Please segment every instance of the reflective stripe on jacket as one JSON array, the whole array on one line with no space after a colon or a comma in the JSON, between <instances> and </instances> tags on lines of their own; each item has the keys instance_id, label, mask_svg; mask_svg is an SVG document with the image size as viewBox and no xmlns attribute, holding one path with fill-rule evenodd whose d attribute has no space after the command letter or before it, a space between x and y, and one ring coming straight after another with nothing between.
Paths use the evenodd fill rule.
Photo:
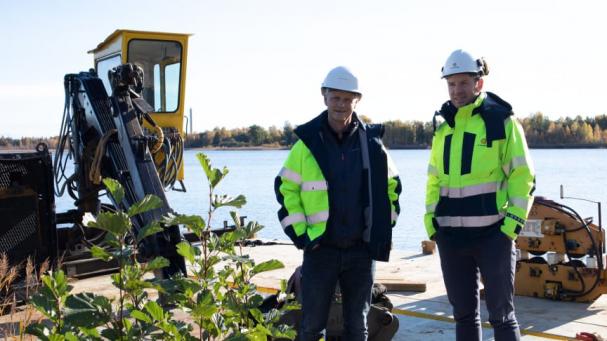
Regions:
<instances>
[{"instance_id":1,"label":"reflective stripe on jacket","mask_svg":"<svg viewBox=\"0 0 607 341\"><path fill-rule=\"evenodd\" d=\"M523 130L518 122L512 118L511 106L492 93L482 93L473 103L459 108L449 123L449 118L435 132L429 164L426 197L426 213L424 217L424 224L429 237L435 234L437 226L444 228L480 228L494 225L503 220L501 231L514 240L525 222L533 201L534 177L533 164L529 154ZM504 130L490 136L489 126ZM501 124L494 122L499 119Z\"/></svg>"},{"instance_id":2,"label":"reflective stripe on jacket","mask_svg":"<svg viewBox=\"0 0 607 341\"><path fill-rule=\"evenodd\" d=\"M296 245L301 248L324 234L329 216L328 185L315 159L303 142L299 139L292 148L283 166L276 179L278 201L282 206L279 212L279 218L283 229Z\"/></svg>"},{"instance_id":3,"label":"reflective stripe on jacket","mask_svg":"<svg viewBox=\"0 0 607 341\"><path fill-rule=\"evenodd\" d=\"M300 139L292 148L281 170L275 180L275 190L277 199L281 206L278 216L284 230L297 247L301 249L313 246L319 242L326 230L329 217L329 201L328 186L332 185L326 181L329 166L321 135L321 125L327 114L326 111L313 120L297 128L295 132ZM370 126L359 121L363 134L368 155L362 155L366 165L363 189L365 201L365 230L363 237L372 258L376 260L388 260L391 247L391 231L401 210L398 201L401 190L401 183L395 168L381 141L383 127L374 125Z\"/></svg>"}]
</instances>

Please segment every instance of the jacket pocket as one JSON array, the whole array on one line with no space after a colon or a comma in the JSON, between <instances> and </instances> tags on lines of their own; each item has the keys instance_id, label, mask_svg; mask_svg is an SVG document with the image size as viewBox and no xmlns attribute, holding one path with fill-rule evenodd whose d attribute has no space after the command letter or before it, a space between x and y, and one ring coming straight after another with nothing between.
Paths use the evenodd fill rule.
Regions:
<instances>
[{"instance_id":1,"label":"jacket pocket","mask_svg":"<svg viewBox=\"0 0 607 341\"><path fill-rule=\"evenodd\" d=\"M478 135L474 144L473 145L473 153L471 161L471 168L470 173L476 177L479 178L491 177L495 172L499 170L499 155L498 151L499 149L497 141L494 141L491 147L487 147L486 138L484 135Z\"/></svg>"}]
</instances>

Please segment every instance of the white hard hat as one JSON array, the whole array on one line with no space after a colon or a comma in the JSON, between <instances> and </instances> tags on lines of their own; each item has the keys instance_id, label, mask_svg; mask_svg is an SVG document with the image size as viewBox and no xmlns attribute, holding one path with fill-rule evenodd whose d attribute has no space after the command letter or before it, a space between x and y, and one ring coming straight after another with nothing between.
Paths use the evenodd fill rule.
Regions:
<instances>
[{"instance_id":1,"label":"white hard hat","mask_svg":"<svg viewBox=\"0 0 607 341\"><path fill-rule=\"evenodd\" d=\"M333 69L328 73L321 86L323 88L328 88L362 94L359 88L358 84L358 80L348 68L343 66L338 66Z\"/></svg>"},{"instance_id":2,"label":"white hard hat","mask_svg":"<svg viewBox=\"0 0 607 341\"><path fill-rule=\"evenodd\" d=\"M454 74L467 73L472 73L481 75L485 75L483 64L484 66L484 62L482 58L480 59L474 58L469 52L459 49L454 51L453 51L447 59L442 69L442 78L444 78Z\"/></svg>"}]
</instances>

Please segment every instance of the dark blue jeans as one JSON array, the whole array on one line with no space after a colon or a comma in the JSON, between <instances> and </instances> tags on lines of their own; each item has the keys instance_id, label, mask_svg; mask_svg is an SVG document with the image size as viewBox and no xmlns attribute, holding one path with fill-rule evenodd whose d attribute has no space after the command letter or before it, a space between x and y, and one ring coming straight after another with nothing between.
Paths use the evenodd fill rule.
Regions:
<instances>
[{"instance_id":1,"label":"dark blue jeans","mask_svg":"<svg viewBox=\"0 0 607 341\"><path fill-rule=\"evenodd\" d=\"M494 336L496 341L511 340L520 340L520 332L514 311L514 278L516 262L515 247L514 242L499 230L494 233L464 245L451 244L448 237L439 235L436 239L439 251L443 276L449 300L453 307L453 312L456 323L456 340L482 340L480 312L479 283L479 270L484 283L486 304L489 315L489 320L494 330Z\"/></svg>"},{"instance_id":2,"label":"dark blue jeans","mask_svg":"<svg viewBox=\"0 0 607 341\"><path fill-rule=\"evenodd\" d=\"M344 322L344 334L342 339L351 341L366 340L368 335L366 318L370 308L374 269L373 262L363 244L349 248L342 249L326 246L322 246L313 251L305 250L302 271L302 303L303 317L298 340L317 340L322 337L327 324L328 315L336 286L339 280L342 299Z\"/></svg>"}]
</instances>

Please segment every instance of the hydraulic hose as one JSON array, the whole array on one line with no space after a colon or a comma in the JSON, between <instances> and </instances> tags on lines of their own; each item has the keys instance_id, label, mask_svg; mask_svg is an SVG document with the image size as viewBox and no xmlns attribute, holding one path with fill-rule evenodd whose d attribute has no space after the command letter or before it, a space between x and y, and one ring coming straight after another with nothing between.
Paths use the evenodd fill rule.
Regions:
<instances>
[{"instance_id":1,"label":"hydraulic hose","mask_svg":"<svg viewBox=\"0 0 607 341\"><path fill-rule=\"evenodd\" d=\"M55 152L53 166L55 185L55 196L59 197L62 196L67 186L69 186L70 180L73 176L68 177L65 175L67 163L71 158L72 152L70 143L68 147L69 149L68 155L64 158L64 154L66 146L69 142L69 138L71 134L71 130L72 120L70 98L71 100L70 91L70 79L66 77L64 84L65 93L64 108L57 146Z\"/></svg>"}]
</instances>

